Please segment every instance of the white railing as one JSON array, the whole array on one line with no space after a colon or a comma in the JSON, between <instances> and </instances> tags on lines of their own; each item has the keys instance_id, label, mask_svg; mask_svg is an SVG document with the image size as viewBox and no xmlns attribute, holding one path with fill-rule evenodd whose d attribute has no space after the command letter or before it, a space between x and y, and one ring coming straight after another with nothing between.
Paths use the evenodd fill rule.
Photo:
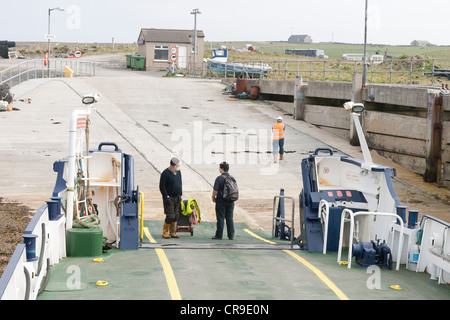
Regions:
<instances>
[{"instance_id":1,"label":"white railing","mask_svg":"<svg viewBox=\"0 0 450 320\"><path fill-rule=\"evenodd\" d=\"M8 84L10 88L23 82L31 79L64 77L66 75L65 68L66 66L72 70L74 77L83 76L95 76L95 63L91 62L87 62L71 59L51 59L47 65L44 64L44 59L34 59L32 60L27 60L0 71L0 85L4 84Z\"/></svg>"},{"instance_id":2,"label":"white railing","mask_svg":"<svg viewBox=\"0 0 450 320\"><path fill-rule=\"evenodd\" d=\"M349 240L348 249L348 258L347 262L348 264L348 268L351 268L352 255L353 251L353 234L355 221L355 217L361 215L366 215L389 216L395 218L399 221L400 225L400 232L397 256L396 265L396 270L399 270L401 259L401 255L403 244L403 226L404 224L402 218L396 214L392 213L372 212L364 212L360 211L353 213L350 209L345 209L342 211L341 220L340 233L338 253L337 262L339 263L341 260L341 253L343 244L344 222L350 222ZM391 243L389 248L393 248L393 243ZM346 218L348 214L349 218ZM392 236L392 242L394 241Z\"/></svg>"},{"instance_id":3,"label":"white railing","mask_svg":"<svg viewBox=\"0 0 450 320\"><path fill-rule=\"evenodd\" d=\"M323 254L326 254L327 250L328 232L329 212L329 203L325 200L322 199L319 204L318 217L322 222L324 230L323 247Z\"/></svg>"}]
</instances>

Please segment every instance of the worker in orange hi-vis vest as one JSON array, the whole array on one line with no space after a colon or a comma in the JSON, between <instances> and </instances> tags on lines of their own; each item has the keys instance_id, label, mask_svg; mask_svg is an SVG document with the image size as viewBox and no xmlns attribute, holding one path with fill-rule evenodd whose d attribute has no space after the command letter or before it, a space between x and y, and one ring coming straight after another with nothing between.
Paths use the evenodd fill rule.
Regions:
<instances>
[{"instance_id":1,"label":"worker in orange hi-vis vest","mask_svg":"<svg viewBox=\"0 0 450 320\"><path fill-rule=\"evenodd\" d=\"M277 119L277 123L272 126L273 138L273 148L274 162L277 162L278 154L279 152L280 156L280 160L284 160L284 142L285 126L282 122L283 120L281 116L280 115Z\"/></svg>"}]
</instances>

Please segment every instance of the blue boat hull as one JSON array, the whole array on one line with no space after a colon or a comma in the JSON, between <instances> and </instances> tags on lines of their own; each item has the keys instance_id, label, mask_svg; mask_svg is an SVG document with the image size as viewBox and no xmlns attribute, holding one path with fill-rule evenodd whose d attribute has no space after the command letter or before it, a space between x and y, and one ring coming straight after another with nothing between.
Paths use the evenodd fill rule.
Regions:
<instances>
[{"instance_id":1,"label":"blue boat hull","mask_svg":"<svg viewBox=\"0 0 450 320\"><path fill-rule=\"evenodd\" d=\"M220 62L208 61L209 68L214 72L218 74L224 74L228 75L233 76L247 75L252 77L259 76L266 76L268 71L270 67L263 65L248 65L237 63L228 63Z\"/></svg>"}]
</instances>

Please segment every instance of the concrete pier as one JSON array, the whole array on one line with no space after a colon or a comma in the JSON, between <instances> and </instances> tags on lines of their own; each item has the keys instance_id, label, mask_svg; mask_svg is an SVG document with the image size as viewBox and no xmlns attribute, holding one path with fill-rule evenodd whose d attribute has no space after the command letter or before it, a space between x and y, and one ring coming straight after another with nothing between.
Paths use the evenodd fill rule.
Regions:
<instances>
[{"instance_id":1,"label":"concrete pier","mask_svg":"<svg viewBox=\"0 0 450 320\"><path fill-rule=\"evenodd\" d=\"M21 110L0 113L0 131L1 141L0 173L2 177L0 196L28 204L36 210L51 194L57 175L52 170L53 162L68 156L69 116L73 109L82 108L81 96L88 93L99 93L100 98L91 117L90 146L95 149L101 141L115 141L123 151L135 157L135 182L145 194L147 218L162 217L162 203L158 188L159 173L167 167L172 153L181 156L183 163L184 193L199 200L206 219L215 221L214 204L210 201L213 181L219 173L218 164L226 159L230 164L230 171L240 183L241 195L236 212L237 219L262 229L271 230L273 197L284 187L286 195L297 198L302 188L300 162L318 147L330 147L338 153L363 158L359 146L352 146L345 135L335 135L337 131L348 131L349 121L343 108L306 105L305 121L294 120L287 109L280 108L267 101L237 100L221 93L225 85L218 80L179 78L163 78L161 73L143 73L120 69L97 69L97 76L88 78L41 79L28 81L12 89L15 94L14 106ZM422 177L372 151L374 162L396 168L397 175L394 184L401 201L422 214L430 214L448 221L448 189L438 187L436 183L424 183ZM287 126L285 148L287 152L284 160L274 164L271 155L271 127L278 115L282 115ZM344 129L333 129L318 120L338 121L341 114ZM351 88L351 84L341 84L336 97L345 98L344 91ZM369 112L365 120L366 130L376 123ZM31 98L31 104L18 101L26 98ZM420 125L415 125L412 131L416 135ZM370 130L369 141L376 141ZM325 88L326 84L317 84Z\"/></svg>"},{"instance_id":2,"label":"concrete pier","mask_svg":"<svg viewBox=\"0 0 450 320\"><path fill-rule=\"evenodd\" d=\"M291 113L295 119L305 121L346 139L353 145L358 145L358 140L348 114L342 107L344 102L351 101L364 103L366 110L360 117L369 148L424 177L424 181L431 182L437 182L440 186L450 187L450 95L436 87L424 87L409 85L369 84L363 88L360 75L355 75L352 82L315 81L307 83L300 79L292 80L267 80L261 79L259 82L261 98L292 103ZM253 85L254 81L249 81L248 86Z\"/></svg>"}]
</instances>

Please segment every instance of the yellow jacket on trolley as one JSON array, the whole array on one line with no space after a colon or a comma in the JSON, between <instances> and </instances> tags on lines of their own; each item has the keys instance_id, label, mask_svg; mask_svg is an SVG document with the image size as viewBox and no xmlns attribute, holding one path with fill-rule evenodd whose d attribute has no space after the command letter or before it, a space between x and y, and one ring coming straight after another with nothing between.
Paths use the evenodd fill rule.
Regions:
<instances>
[{"instance_id":1,"label":"yellow jacket on trolley","mask_svg":"<svg viewBox=\"0 0 450 320\"><path fill-rule=\"evenodd\" d=\"M193 213L193 212L197 214L197 218L200 223L200 210L198 204L196 200L191 198L186 199L188 200L183 200L181 203L181 210L183 215L187 215ZM194 209L195 207L195 211Z\"/></svg>"}]
</instances>

